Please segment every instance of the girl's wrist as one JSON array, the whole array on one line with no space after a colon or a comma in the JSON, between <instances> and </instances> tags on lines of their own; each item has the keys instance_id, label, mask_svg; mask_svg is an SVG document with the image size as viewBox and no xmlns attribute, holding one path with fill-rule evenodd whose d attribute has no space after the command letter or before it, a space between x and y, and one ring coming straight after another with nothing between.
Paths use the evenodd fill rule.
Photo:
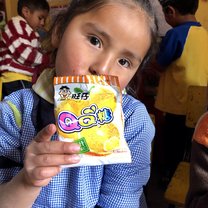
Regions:
<instances>
[{"instance_id":1,"label":"girl's wrist","mask_svg":"<svg viewBox=\"0 0 208 208\"><path fill-rule=\"evenodd\" d=\"M16 177L14 178L16 178L16 182L22 185L22 189L24 189L26 191L33 193L38 193L38 195L41 190L43 188L38 186L33 185L31 181L29 181L27 176L26 175L24 168L20 171L20 172L18 176Z\"/></svg>"},{"instance_id":2,"label":"girl's wrist","mask_svg":"<svg viewBox=\"0 0 208 208\"><path fill-rule=\"evenodd\" d=\"M12 180L7 183L2 184L0 187L0 195L1 207L14 207L18 208L27 207L32 207L32 206L40 193L41 189L41 187L36 187L31 184L28 183L24 176L24 170L22 169L19 173L19 174L15 176Z\"/></svg>"}]
</instances>

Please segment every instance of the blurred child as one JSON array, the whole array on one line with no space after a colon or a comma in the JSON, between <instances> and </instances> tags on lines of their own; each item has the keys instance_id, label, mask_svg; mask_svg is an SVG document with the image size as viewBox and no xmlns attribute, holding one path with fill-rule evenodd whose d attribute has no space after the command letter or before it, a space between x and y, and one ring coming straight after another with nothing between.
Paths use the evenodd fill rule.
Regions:
<instances>
[{"instance_id":1,"label":"blurred child","mask_svg":"<svg viewBox=\"0 0 208 208\"><path fill-rule=\"evenodd\" d=\"M8 21L2 33L2 38L0 42L0 99L14 91L24 88L31 88L32 84L36 80L36 76L39 74L42 69L49 65L49 55L42 52L40 47L39 36L37 30L44 27L46 18L47 18L49 10L49 3L45 0L18 0L18 6L17 10L19 16L14 17Z\"/></svg>"},{"instance_id":2,"label":"blurred child","mask_svg":"<svg viewBox=\"0 0 208 208\"><path fill-rule=\"evenodd\" d=\"M206 86L208 79L208 60L206 55L208 51L208 33L195 18L195 13L198 7L198 0L160 0L167 23L174 27L168 31L162 41L157 57L157 61L161 72L159 85L155 104L156 108L164 112L165 112L165 142L164 146L165 150L165 158L166 160L164 170L165 170L164 179L168 182L175 170L179 162L184 159L184 153L190 151L191 141L194 129L186 127L187 98L189 86Z\"/></svg>"},{"instance_id":3,"label":"blurred child","mask_svg":"<svg viewBox=\"0 0 208 208\"><path fill-rule=\"evenodd\" d=\"M0 104L0 154L23 165L22 169L18 167L7 169L0 169L0 180L2 184L0 188L0 201L2 207L47 207L54 208L61 207L76 208L80 207L124 208L129 207L133 208L146 207L143 191L143 186L147 183L150 173L150 161L151 143L154 136L154 126L144 105L129 95L124 93L122 105L125 121L125 138L132 153L132 163L108 165L74 167L61 169L61 165L78 163L80 159L79 153L80 149L79 145L74 143L57 141L54 111L54 101L53 80L54 76L87 75L113 75L118 76L121 89L124 90L133 77L141 68L150 56L157 32L157 28L154 14L148 0L130 0L126 1L120 0L72 0L68 10L55 22L51 40L54 46L58 47L55 64L55 69L44 70L32 89L19 90L6 98Z\"/></svg>"}]
</instances>

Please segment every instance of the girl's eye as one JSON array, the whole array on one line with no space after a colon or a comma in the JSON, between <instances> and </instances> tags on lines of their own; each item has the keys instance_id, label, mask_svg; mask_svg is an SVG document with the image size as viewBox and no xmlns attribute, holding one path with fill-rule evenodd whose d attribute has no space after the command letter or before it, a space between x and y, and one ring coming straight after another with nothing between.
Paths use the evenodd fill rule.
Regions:
<instances>
[{"instance_id":1,"label":"girl's eye","mask_svg":"<svg viewBox=\"0 0 208 208\"><path fill-rule=\"evenodd\" d=\"M97 37L93 36L91 36L90 38L89 36L90 43L95 46L99 48L101 47L101 42Z\"/></svg>"},{"instance_id":2,"label":"girl's eye","mask_svg":"<svg viewBox=\"0 0 208 208\"><path fill-rule=\"evenodd\" d=\"M119 64L126 68L130 67L130 62L127 60L123 58L124 59L120 59L119 62Z\"/></svg>"}]
</instances>

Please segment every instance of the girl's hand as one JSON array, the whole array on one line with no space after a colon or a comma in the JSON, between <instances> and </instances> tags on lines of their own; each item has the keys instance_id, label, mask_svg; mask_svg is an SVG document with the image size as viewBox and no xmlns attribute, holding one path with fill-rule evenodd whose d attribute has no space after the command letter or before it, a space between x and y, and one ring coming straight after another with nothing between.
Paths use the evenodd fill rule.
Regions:
<instances>
[{"instance_id":1,"label":"girl's hand","mask_svg":"<svg viewBox=\"0 0 208 208\"><path fill-rule=\"evenodd\" d=\"M28 147L27 146L25 157L23 175L24 173L24 181L27 185L31 186L40 187L46 186L54 176L58 174L61 170L61 165L78 163L81 160L78 154L80 149L79 145L74 143L55 141L50 141L51 137L56 131L56 127L54 124L50 124L40 131Z\"/></svg>"}]
</instances>

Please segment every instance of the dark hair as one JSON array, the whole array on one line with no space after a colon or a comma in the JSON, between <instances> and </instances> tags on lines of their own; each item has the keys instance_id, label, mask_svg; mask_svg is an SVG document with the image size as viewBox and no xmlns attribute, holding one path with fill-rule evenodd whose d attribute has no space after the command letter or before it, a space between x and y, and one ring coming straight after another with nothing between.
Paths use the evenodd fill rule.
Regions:
<instances>
[{"instance_id":1,"label":"dark hair","mask_svg":"<svg viewBox=\"0 0 208 208\"><path fill-rule=\"evenodd\" d=\"M80 14L86 13L92 10L94 10L110 2L116 2L112 0L72 0L67 10L63 13L59 14L55 20L51 29L51 33L53 32L53 28L56 28L58 39L62 39L61 38L67 26L72 19L76 16ZM152 49L155 47L157 38L158 26L156 19L155 14L152 8L149 0L119 0L115 1L127 5L125 6L132 7L132 8L136 5L137 5L147 14L149 29L150 27L151 45L147 53L139 67L139 70L143 68L150 58L154 50Z\"/></svg>"},{"instance_id":2,"label":"dark hair","mask_svg":"<svg viewBox=\"0 0 208 208\"><path fill-rule=\"evenodd\" d=\"M47 1L48 0L18 0L17 11L19 15L22 15L22 8L24 7L28 7L31 11L40 10L45 10L49 11L50 9L49 5Z\"/></svg>"},{"instance_id":3,"label":"dark hair","mask_svg":"<svg viewBox=\"0 0 208 208\"><path fill-rule=\"evenodd\" d=\"M177 9L180 14L183 15L190 14L194 15L196 12L198 8L199 0L159 0L160 3L163 8L164 12L165 12L168 6L172 6L173 8Z\"/></svg>"}]
</instances>

